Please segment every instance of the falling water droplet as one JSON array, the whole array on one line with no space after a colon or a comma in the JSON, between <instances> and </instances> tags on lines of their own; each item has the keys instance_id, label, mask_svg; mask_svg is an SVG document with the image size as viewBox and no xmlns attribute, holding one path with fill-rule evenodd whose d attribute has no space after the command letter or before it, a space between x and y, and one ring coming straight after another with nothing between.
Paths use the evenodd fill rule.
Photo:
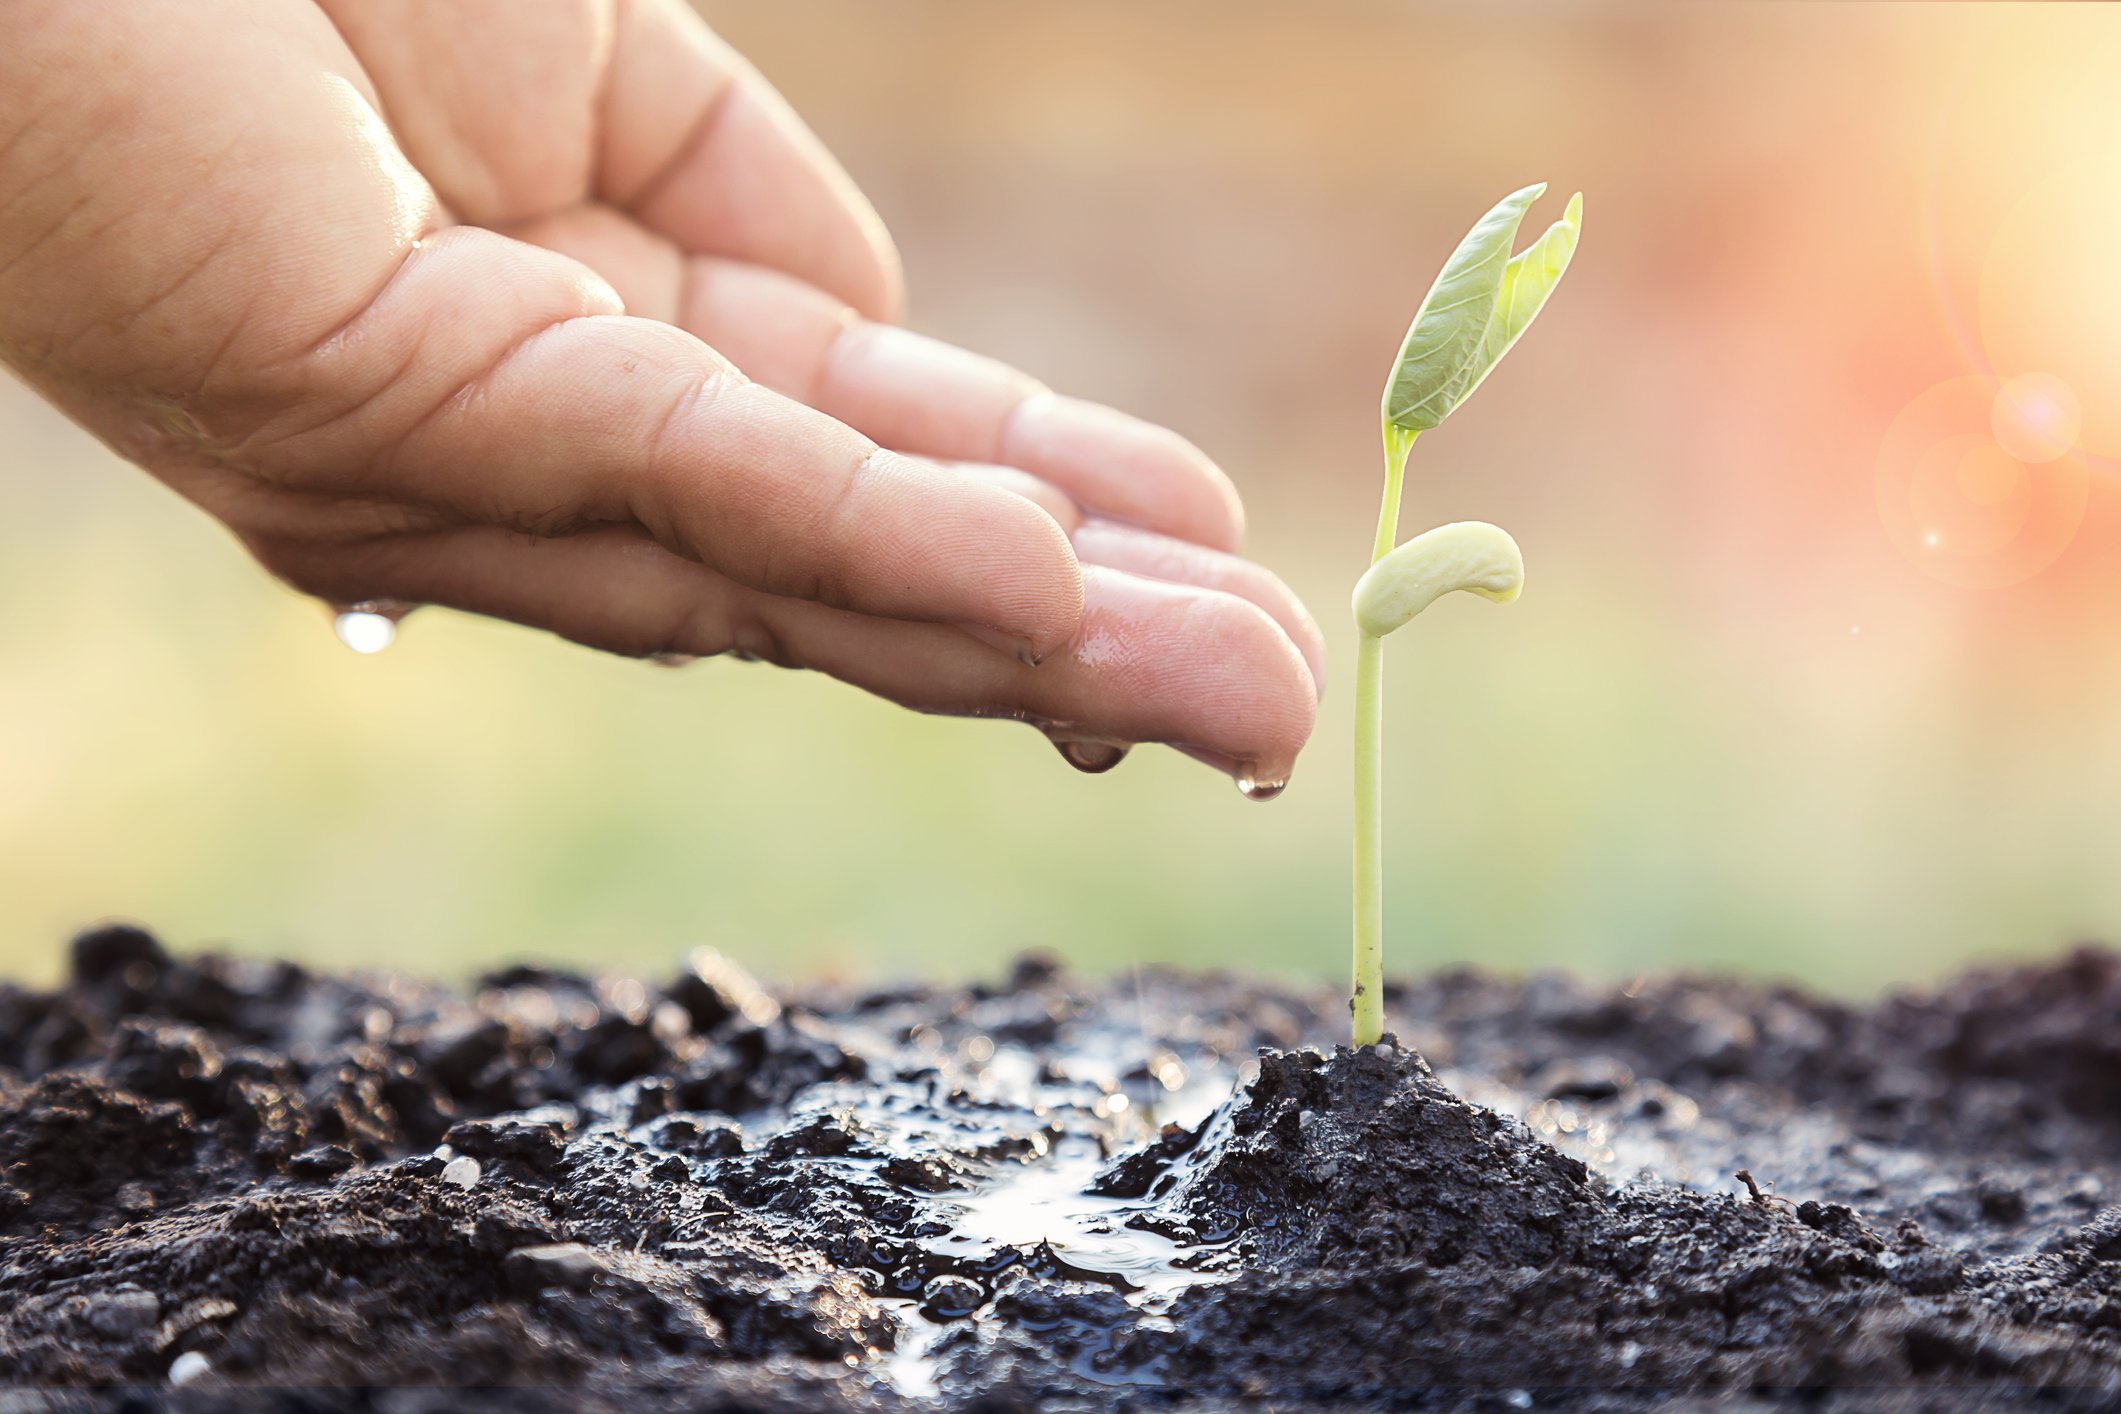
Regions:
<instances>
[{"instance_id":1,"label":"falling water droplet","mask_svg":"<svg viewBox=\"0 0 2121 1414\"><path fill-rule=\"evenodd\" d=\"M1287 778L1270 780L1258 778L1248 769L1237 777L1238 788L1246 798L1256 801L1266 801L1274 799L1286 789L1288 782Z\"/></svg>"},{"instance_id":2,"label":"falling water droplet","mask_svg":"<svg viewBox=\"0 0 2121 1414\"><path fill-rule=\"evenodd\" d=\"M1104 773L1116 767L1128 754L1129 747L1115 743L1096 741L1062 741L1054 743L1065 760L1078 771L1090 774Z\"/></svg>"},{"instance_id":3,"label":"falling water droplet","mask_svg":"<svg viewBox=\"0 0 2121 1414\"><path fill-rule=\"evenodd\" d=\"M335 615L334 630L339 640L352 651L365 655L378 653L391 646L396 634L396 623L386 615L358 607Z\"/></svg>"}]
</instances>

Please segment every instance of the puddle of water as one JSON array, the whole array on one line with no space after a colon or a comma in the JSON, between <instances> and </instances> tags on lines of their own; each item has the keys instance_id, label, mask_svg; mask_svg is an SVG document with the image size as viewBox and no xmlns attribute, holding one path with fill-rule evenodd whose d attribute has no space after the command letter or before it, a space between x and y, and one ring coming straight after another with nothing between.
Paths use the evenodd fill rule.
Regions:
<instances>
[{"instance_id":1,"label":"puddle of water","mask_svg":"<svg viewBox=\"0 0 2121 1414\"><path fill-rule=\"evenodd\" d=\"M1101 1384L1158 1385L1161 1358L1130 1341L1136 1331L1175 1331L1170 1312L1182 1292L1225 1279L1214 1258L1222 1243L1183 1244L1128 1222L1154 1205L1144 1199L1101 1196L1087 1190L1119 1155L1154 1142L1165 1124L1196 1128L1227 1104L1253 1065L1205 1048L1152 1049L1145 1036L1125 1028L1075 1038L1058 1067L1045 1059L1050 1049L982 1035L951 1036L923 1024L903 1033L882 1022L866 1035L859 1023L845 1029L899 1066L894 1083L826 1082L815 1085L774 1124L745 1131L745 1153L768 1151L783 1136L813 1128L850 1135L853 1150L804 1152L798 1162L873 1192L882 1183L917 1216L897 1221L874 1300L895 1319L894 1349L872 1351L868 1367L881 1382L907 1401L935 1401L956 1342L971 1341L991 1322L998 1289L1089 1284L1116 1292L1124 1305L1071 1305L1041 1337L1070 1351L1078 1374ZM910 1160L962 1186L934 1193L896 1167ZM932 1064L905 1070L908 1051Z\"/></svg>"},{"instance_id":2,"label":"puddle of water","mask_svg":"<svg viewBox=\"0 0 2121 1414\"><path fill-rule=\"evenodd\" d=\"M1124 1094L1101 1094L1095 1081L1054 1112L1065 1121L1057 1138L1024 1160L998 1162L967 1191L940 1195L928 1200L949 1231L920 1244L931 1257L966 1271L999 1272L1013 1266L1050 1272L1054 1279L1104 1283L1123 1295L1135 1329L1175 1329L1167 1315L1181 1292L1225 1277L1202 1261L1215 1247L1186 1247L1160 1234L1127 1225L1146 1205L1141 1200L1102 1196L1086 1191L1115 1155L1097 1136L1121 1125L1129 1142L1148 1142L1162 1123L1199 1124L1233 1095L1237 1077L1227 1068L1204 1064L1194 1069L1177 1090L1156 1096L1135 1124L1122 1120ZM967 1320L934 1321L911 1297L883 1297L879 1301L899 1319L896 1349L877 1356L877 1370L899 1395L919 1402L939 1396L938 1372L953 1337L968 1329ZM1153 1365L1117 1370L1099 1364L1122 1330L1071 1321L1083 1346L1076 1372L1099 1383L1154 1384L1159 1380ZM1041 1099L1056 1098L1005 1046L985 1069L980 1086L1022 1104L1029 1089L1046 1090ZM902 1138L920 1125L920 1115L902 1112L892 1119ZM926 1142L947 1144L949 1119L938 1114ZM973 1324L991 1317L985 1303L968 1318ZM1103 1120L1094 1132L1080 1122Z\"/></svg>"},{"instance_id":3,"label":"puddle of water","mask_svg":"<svg viewBox=\"0 0 2121 1414\"><path fill-rule=\"evenodd\" d=\"M1071 1135L1057 1143L1047 1158L1020 1163L951 1205L955 1210L953 1231L929 1245L936 1253L976 1260L1006 1248L1029 1253L1043 1246L1063 1262L1093 1278L1107 1277L1142 1310L1159 1315L1177 1293L1208 1278L1187 1260L1200 1254L1160 1235L1126 1226L1126 1220L1143 1207L1138 1200L1111 1198L1084 1192L1107 1162L1094 1139Z\"/></svg>"},{"instance_id":4,"label":"puddle of water","mask_svg":"<svg viewBox=\"0 0 2121 1414\"><path fill-rule=\"evenodd\" d=\"M1138 1200L1105 1197L1085 1191L1108 1161L1094 1137L1072 1133L1059 1140L1045 1157L1009 1164L969 1193L939 1202L940 1216L952 1222L951 1232L924 1244L931 1253L976 1267L1003 1260L1010 1250L1030 1261L1051 1258L1063 1277L1107 1282L1122 1293L1139 1327L1173 1329L1166 1315L1179 1294L1192 1287L1222 1279L1222 1273L1202 1269L1199 1259L1211 1248L1187 1248L1159 1234L1126 1226L1127 1219L1143 1209ZM880 1356L880 1373L902 1396L927 1401L938 1396L937 1370L946 1345L962 1323L929 1321L914 1299L890 1299L883 1303L900 1318L897 1348ZM1101 1383L1155 1383L1154 1369L1115 1371L1100 1368L1095 1361L1110 1345L1086 1349L1076 1363L1078 1373Z\"/></svg>"},{"instance_id":5,"label":"puddle of water","mask_svg":"<svg viewBox=\"0 0 2121 1414\"><path fill-rule=\"evenodd\" d=\"M1220 1107L1234 1099L1240 1087L1256 1077L1257 1061L1249 1061L1238 1071L1234 1072L1221 1066L1199 1067L1190 1072L1176 1089L1151 1101L1150 1117L1154 1127L1175 1123L1191 1130L1203 1122Z\"/></svg>"}]
</instances>

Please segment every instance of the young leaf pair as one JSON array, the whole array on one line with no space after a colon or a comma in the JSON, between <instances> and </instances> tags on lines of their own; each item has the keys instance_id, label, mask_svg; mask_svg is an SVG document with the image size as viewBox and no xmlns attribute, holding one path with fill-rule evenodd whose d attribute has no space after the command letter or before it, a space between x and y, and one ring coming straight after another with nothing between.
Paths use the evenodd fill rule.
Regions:
<instances>
[{"instance_id":1,"label":"young leaf pair","mask_svg":"<svg viewBox=\"0 0 2121 1414\"><path fill-rule=\"evenodd\" d=\"M1483 522L1464 522L1438 527L1395 547L1405 461L1419 433L1440 425L1482 382L1535 318L1571 261L1580 234L1582 195L1572 197L1561 220L1514 257L1510 251L1529 206L1546 190L1542 183L1504 197L1461 241L1415 314L1385 389L1382 405L1386 479L1372 565L1354 588L1353 607L1360 632L1356 678L1353 1042L1371 1045L1382 1036L1382 639L1445 594L1463 589L1503 603L1516 598L1524 581L1521 553L1509 534Z\"/></svg>"}]
</instances>

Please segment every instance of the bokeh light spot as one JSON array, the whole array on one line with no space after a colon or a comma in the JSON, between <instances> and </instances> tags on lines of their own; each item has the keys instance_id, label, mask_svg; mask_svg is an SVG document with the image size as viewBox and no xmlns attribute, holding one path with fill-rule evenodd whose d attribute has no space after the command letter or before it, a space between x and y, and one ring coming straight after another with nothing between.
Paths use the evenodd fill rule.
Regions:
<instances>
[{"instance_id":1,"label":"bokeh light spot","mask_svg":"<svg viewBox=\"0 0 2121 1414\"><path fill-rule=\"evenodd\" d=\"M1929 576L1965 587L1998 588L2026 580L2052 564L2069 547L2083 521L2090 491L2090 469L2080 454L2068 451L2030 463L1998 442L1993 427L1997 391L1993 379L1969 375L1936 385L1912 399L1890 425L1880 449L1875 486L1881 520L1894 543Z\"/></svg>"},{"instance_id":2,"label":"bokeh light spot","mask_svg":"<svg viewBox=\"0 0 2121 1414\"><path fill-rule=\"evenodd\" d=\"M2049 373L2024 373L2008 380L1998 391L1991 407L1991 431L2001 448L2021 462L2037 464L2056 459L2074 448L2083 429L2083 406L2074 389L2063 380Z\"/></svg>"},{"instance_id":3,"label":"bokeh light spot","mask_svg":"<svg viewBox=\"0 0 2121 1414\"><path fill-rule=\"evenodd\" d=\"M1907 471L1906 492L1918 521L1925 527L1923 539L1925 547L1961 555L1988 557L2007 555L2026 527L2034 506L2029 468L2013 459L1983 433L1967 433L1940 439L1922 450Z\"/></svg>"},{"instance_id":4,"label":"bokeh light spot","mask_svg":"<svg viewBox=\"0 0 2121 1414\"><path fill-rule=\"evenodd\" d=\"M1979 318L1983 347L1995 371L2015 384L2019 375L2042 372L2083 398L2072 443L2100 455L2121 455L2121 261L2116 252L2116 232L2121 232L2121 184L2099 179L2090 168L2047 182L2020 201L1998 227L1984 264L1979 293Z\"/></svg>"}]
</instances>

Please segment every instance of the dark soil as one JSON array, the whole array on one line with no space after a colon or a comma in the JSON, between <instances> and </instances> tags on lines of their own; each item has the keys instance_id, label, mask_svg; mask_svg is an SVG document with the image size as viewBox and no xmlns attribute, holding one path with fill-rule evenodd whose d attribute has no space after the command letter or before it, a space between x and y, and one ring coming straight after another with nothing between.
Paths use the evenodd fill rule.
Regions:
<instances>
[{"instance_id":1,"label":"dark soil","mask_svg":"<svg viewBox=\"0 0 2121 1414\"><path fill-rule=\"evenodd\" d=\"M339 978L226 957L176 961L142 931L110 927L76 941L71 984L55 994L0 990L0 1411L241 1407L322 1410L849 1408L1854 1408L2121 1407L2121 1208L2106 1207L2121 1169L2121 958L2086 950L2051 966L1973 973L1938 991L1860 1008L1729 981L1652 980L1615 991L1554 976L1443 975L1389 996L1410 1045L1319 1053L1345 1025L1340 998L1217 975L1077 982L1034 958L999 986L773 995L709 954L667 986L522 968L484 978L470 995L393 976Z\"/></svg>"}]
</instances>

